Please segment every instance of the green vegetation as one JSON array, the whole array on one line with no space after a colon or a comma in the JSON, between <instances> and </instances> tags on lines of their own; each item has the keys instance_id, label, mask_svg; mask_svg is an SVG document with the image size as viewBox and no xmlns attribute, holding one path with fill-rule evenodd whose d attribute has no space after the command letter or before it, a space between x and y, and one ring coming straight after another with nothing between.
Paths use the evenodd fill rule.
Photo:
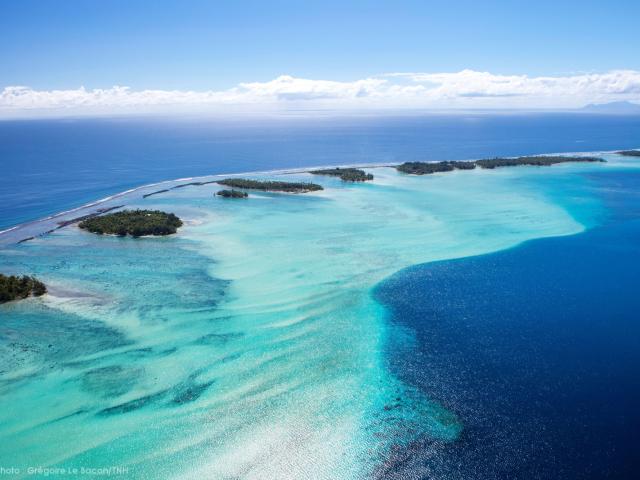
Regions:
<instances>
[{"instance_id":1,"label":"green vegetation","mask_svg":"<svg viewBox=\"0 0 640 480\"><path fill-rule=\"evenodd\" d=\"M182 222L176 215L156 210L125 210L119 212L90 218L82 221L78 226L81 228L97 234L112 234L120 236L130 235L134 237L139 237L145 235L167 235L175 233L180 226L182 226Z\"/></svg>"},{"instance_id":2,"label":"green vegetation","mask_svg":"<svg viewBox=\"0 0 640 480\"><path fill-rule=\"evenodd\" d=\"M7 276L0 273L0 303L2 303L18 299L24 299L31 295L36 296L40 296L46 293L46 285L32 276Z\"/></svg>"},{"instance_id":3,"label":"green vegetation","mask_svg":"<svg viewBox=\"0 0 640 480\"><path fill-rule=\"evenodd\" d=\"M171 188L171 190L176 189L182 188L190 186L200 186L209 184L217 182L214 180L210 180L212 181L198 181L182 184L177 185Z\"/></svg>"},{"instance_id":4,"label":"green vegetation","mask_svg":"<svg viewBox=\"0 0 640 480\"><path fill-rule=\"evenodd\" d=\"M498 158L479 160L475 162L478 165L483 168L492 169L497 167L514 166L526 165L535 166L548 166L561 163L572 162L604 162L603 159L596 157L580 157L558 156L523 156L525 157L509 158Z\"/></svg>"},{"instance_id":5,"label":"green vegetation","mask_svg":"<svg viewBox=\"0 0 640 480\"><path fill-rule=\"evenodd\" d=\"M396 167L397 170L404 173L417 175L430 174L438 172L445 172L452 171L455 169L465 170L474 169L476 166L474 162L458 161L444 161L440 162L406 162Z\"/></svg>"},{"instance_id":6,"label":"green vegetation","mask_svg":"<svg viewBox=\"0 0 640 480\"><path fill-rule=\"evenodd\" d=\"M640 157L640 150L623 150L625 151L620 151L614 153L620 154L618 155Z\"/></svg>"},{"instance_id":7,"label":"green vegetation","mask_svg":"<svg viewBox=\"0 0 640 480\"><path fill-rule=\"evenodd\" d=\"M238 190L231 189L231 190L224 189L217 192L216 195L226 198L247 198L248 194L245 192Z\"/></svg>"},{"instance_id":8,"label":"green vegetation","mask_svg":"<svg viewBox=\"0 0 640 480\"><path fill-rule=\"evenodd\" d=\"M229 178L217 182L218 184L234 188L259 190L264 191L278 191L292 193L304 193L314 191L323 190L323 187L317 184L304 182L263 181L237 178Z\"/></svg>"},{"instance_id":9,"label":"green vegetation","mask_svg":"<svg viewBox=\"0 0 640 480\"><path fill-rule=\"evenodd\" d=\"M167 192L170 190L168 189L164 189L160 190L148 193L143 195L143 198L146 198L155 195Z\"/></svg>"},{"instance_id":10,"label":"green vegetation","mask_svg":"<svg viewBox=\"0 0 640 480\"><path fill-rule=\"evenodd\" d=\"M460 170L472 170L476 168L476 166L475 162L471 161L451 161L453 162L449 162L449 163L453 164L454 168Z\"/></svg>"},{"instance_id":11,"label":"green vegetation","mask_svg":"<svg viewBox=\"0 0 640 480\"><path fill-rule=\"evenodd\" d=\"M569 162L602 162L606 161L597 157L580 157L558 156L525 156L514 158L496 158L473 161L453 161L431 162L407 162L397 166L397 170L404 173L420 175L427 174L452 171L456 169L465 170L470 170L476 168L476 166L487 169L491 169L499 167L527 165L536 166L549 166L555 164Z\"/></svg>"},{"instance_id":12,"label":"green vegetation","mask_svg":"<svg viewBox=\"0 0 640 480\"><path fill-rule=\"evenodd\" d=\"M360 169L352 168L341 168L337 168L329 169L323 169L310 171L311 174L322 175L335 176L339 177L342 181L361 182L367 181L369 180L373 180L374 176L372 174L368 174L364 171Z\"/></svg>"}]
</instances>

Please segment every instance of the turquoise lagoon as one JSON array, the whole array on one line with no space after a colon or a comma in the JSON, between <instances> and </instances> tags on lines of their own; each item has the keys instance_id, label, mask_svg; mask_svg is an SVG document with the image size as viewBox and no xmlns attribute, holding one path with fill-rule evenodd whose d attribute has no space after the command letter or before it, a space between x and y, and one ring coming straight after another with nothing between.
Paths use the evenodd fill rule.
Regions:
<instances>
[{"instance_id":1,"label":"turquoise lagoon","mask_svg":"<svg viewBox=\"0 0 640 480\"><path fill-rule=\"evenodd\" d=\"M403 175L388 167L371 168L375 181L356 185L300 172L274 172L250 176L319 182L326 190L304 195L253 193L245 201L215 198L216 184L185 187L142 199L142 194L193 180L189 179L137 189L101 204L160 209L177 213L186 223L174 237L137 239L96 236L70 226L17 245L14 241L47 229L78 212L21 227L6 234L0 255L3 273L34 273L48 284L50 293L41 298L0 305L0 457L2 466L18 468L25 478L29 467L92 468L125 467L127 478L277 478L358 479L374 477L390 454L424 436L442 442L455 442L466 428L461 418L394 376L385 360L394 341L410 341L411 333L389 323L389 312L374 299L373 290L382 280L408 266L505 250L532 239L576 234L599 224L607 214L591 175L600 171L637 168L640 163L606 153L607 164L565 164L547 168L525 167L454 172L420 177Z\"/></svg>"}]
</instances>

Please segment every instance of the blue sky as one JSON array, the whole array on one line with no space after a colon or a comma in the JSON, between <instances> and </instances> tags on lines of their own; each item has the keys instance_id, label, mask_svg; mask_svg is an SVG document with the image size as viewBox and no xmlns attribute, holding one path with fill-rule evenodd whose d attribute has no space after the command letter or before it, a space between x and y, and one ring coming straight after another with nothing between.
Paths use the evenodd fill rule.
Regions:
<instances>
[{"instance_id":1,"label":"blue sky","mask_svg":"<svg viewBox=\"0 0 640 480\"><path fill-rule=\"evenodd\" d=\"M387 72L447 72L469 69L505 74L551 75L617 69L640 69L640 1L416 1L352 2L325 0L321 2L263 1L131 1L22 0L3 3L0 18L0 86L27 85L35 88L102 87L125 84L133 88L192 89L222 89L244 81L265 81L284 74L307 78L353 80Z\"/></svg>"},{"instance_id":2,"label":"blue sky","mask_svg":"<svg viewBox=\"0 0 640 480\"><path fill-rule=\"evenodd\" d=\"M27 86L38 91L79 88L104 89L118 84L136 90L225 91L245 82L269 82L283 75L306 79L354 82L394 72L449 73L469 70L497 75L560 76L617 71L640 71L640 1L611 1L384 1L354 2L327 0L320 2L266 1L134 1L21 0L3 3L0 15L0 87ZM519 96L519 91L476 95L473 89L465 93L466 98ZM601 93L589 95L604 99Z\"/></svg>"}]
</instances>

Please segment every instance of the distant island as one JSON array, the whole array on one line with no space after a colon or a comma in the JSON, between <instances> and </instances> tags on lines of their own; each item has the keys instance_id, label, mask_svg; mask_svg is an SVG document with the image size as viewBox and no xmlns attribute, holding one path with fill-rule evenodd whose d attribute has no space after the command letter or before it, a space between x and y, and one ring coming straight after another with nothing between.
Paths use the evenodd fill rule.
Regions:
<instances>
[{"instance_id":1,"label":"distant island","mask_svg":"<svg viewBox=\"0 0 640 480\"><path fill-rule=\"evenodd\" d=\"M640 106L639 104L626 101L618 101L614 102L597 104L590 104L585 106L578 110L579 111L585 113L599 114L620 115L640 115Z\"/></svg>"},{"instance_id":2,"label":"distant island","mask_svg":"<svg viewBox=\"0 0 640 480\"><path fill-rule=\"evenodd\" d=\"M516 166L528 165L529 166L550 166L556 164L572 162L605 162L605 160L599 157L581 156L522 156L524 157L510 158L498 158L478 160L475 163L483 168L492 169L497 167Z\"/></svg>"},{"instance_id":3,"label":"distant island","mask_svg":"<svg viewBox=\"0 0 640 480\"><path fill-rule=\"evenodd\" d=\"M629 156L640 157L640 150L625 150L616 152L614 153L625 156Z\"/></svg>"},{"instance_id":4,"label":"distant island","mask_svg":"<svg viewBox=\"0 0 640 480\"><path fill-rule=\"evenodd\" d=\"M231 189L231 190L224 189L217 192L216 195L220 196L224 198L246 198L248 197L248 193L238 190Z\"/></svg>"},{"instance_id":5,"label":"distant island","mask_svg":"<svg viewBox=\"0 0 640 480\"><path fill-rule=\"evenodd\" d=\"M37 297L45 294L47 290L45 284L38 280L32 276L7 276L0 273L0 303L26 298L32 295Z\"/></svg>"},{"instance_id":6,"label":"distant island","mask_svg":"<svg viewBox=\"0 0 640 480\"><path fill-rule=\"evenodd\" d=\"M234 188L259 190L264 191L277 191L291 193L305 193L307 192L323 190L322 186L317 184L304 182L265 181L261 181L248 179L234 178L228 178L217 182L218 184Z\"/></svg>"},{"instance_id":7,"label":"distant island","mask_svg":"<svg viewBox=\"0 0 640 480\"><path fill-rule=\"evenodd\" d=\"M572 162L605 162L603 158L584 156L525 156L513 158L499 158L485 159L473 161L453 161L431 162L407 162L397 166L397 170L404 173L419 175L451 171L456 169L465 170L475 169L478 166L485 169L493 169L498 167L517 166L527 165L530 166L548 166L561 163Z\"/></svg>"},{"instance_id":8,"label":"distant island","mask_svg":"<svg viewBox=\"0 0 640 480\"><path fill-rule=\"evenodd\" d=\"M97 234L109 234L121 236L130 235L134 237L138 237L146 235L161 236L168 235L176 233L177 229L183 225L182 221L178 217L172 213L168 213L156 210L126 210L118 212L90 218L79 223L79 228L84 229Z\"/></svg>"},{"instance_id":9,"label":"distant island","mask_svg":"<svg viewBox=\"0 0 640 480\"><path fill-rule=\"evenodd\" d=\"M474 162L464 161L442 161L440 162L406 162L396 167L397 170L403 173L419 175L453 171L454 169L468 170L476 168L476 164Z\"/></svg>"},{"instance_id":10,"label":"distant island","mask_svg":"<svg viewBox=\"0 0 640 480\"><path fill-rule=\"evenodd\" d=\"M171 190L182 188L190 186L200 186L209 184L217 182L215 180L211 180L209 181L196 181L183 184L181 184L171 187L170 191Z\"/></svg>"},{"instance_id":11,"label":"distant island","mask_svg":"<svg viewBox=\"0 0 640 480\"><path fill-rule=\"evenodd\" d=\"M358 182L362 182L366 181L373 180L374 176L365 172L364 170L353 168L339 168L313 170L308 173L317 175L338 176L342 181Z\"/></svg>"}]
</instances>

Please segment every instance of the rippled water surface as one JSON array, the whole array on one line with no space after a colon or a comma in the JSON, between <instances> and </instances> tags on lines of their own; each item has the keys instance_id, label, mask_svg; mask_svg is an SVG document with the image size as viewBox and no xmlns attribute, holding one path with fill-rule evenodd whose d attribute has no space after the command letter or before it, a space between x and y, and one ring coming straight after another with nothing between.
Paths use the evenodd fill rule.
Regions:
<instances>
[{"instance_id":1,"label":"rippled water surface","mask_svg":"<svg viewBox=\"0 0 640 480\"><path fill-rule=\"evenodd\" d=\"M416 479L433 471L445 478L455 478L456 469L441 460L442 451L463 461L458 445L466 443L476 424L469 411L488 416L495 412L460 395L442 375L455 374L460 361L476 363L476 357L463 357L454 337L442 339L449 348L432 349L414 323L414 311L398 321L399 307L380 297L380 283L407 266L503 251L528 240L553 237L575 238L610 221L616 199L606 193L617 186L601 179L607 173L635 172L638 162L607 154L608 164L566 164L553 167L463 171L420 177L401 175L391 168L373 168L374 182L344 185L340 180L300 173L279 178L320 181L326 190L302 195L255 193L244 201L215 198L216 184L185 187L143 199L140 191L116 200L124 204L176 212L186 223L174 237L137 239L96 236L70 226L20 244L5 245L0 251L0 262L7 273L34 273L49 285L49 295L0 307L0 460L14 466L127 466L130 478L364 478L398 476L402 458ZM456 284L435 282L405 298L434 299L437 304L419 312L423 322L438 321L444 309L456 326L462 306L446 292L465 291L464 281ZM478 381L466 386L488 400L497 390ZM427 365L401 361L401 354L434 359ZM465 297L459 302L478 301L477 309L486 309L477 297ZM625 196L637 193L635 184L625 186ZM488 282L481 274L472 281Z\"/></svg>"}]
</instances>

